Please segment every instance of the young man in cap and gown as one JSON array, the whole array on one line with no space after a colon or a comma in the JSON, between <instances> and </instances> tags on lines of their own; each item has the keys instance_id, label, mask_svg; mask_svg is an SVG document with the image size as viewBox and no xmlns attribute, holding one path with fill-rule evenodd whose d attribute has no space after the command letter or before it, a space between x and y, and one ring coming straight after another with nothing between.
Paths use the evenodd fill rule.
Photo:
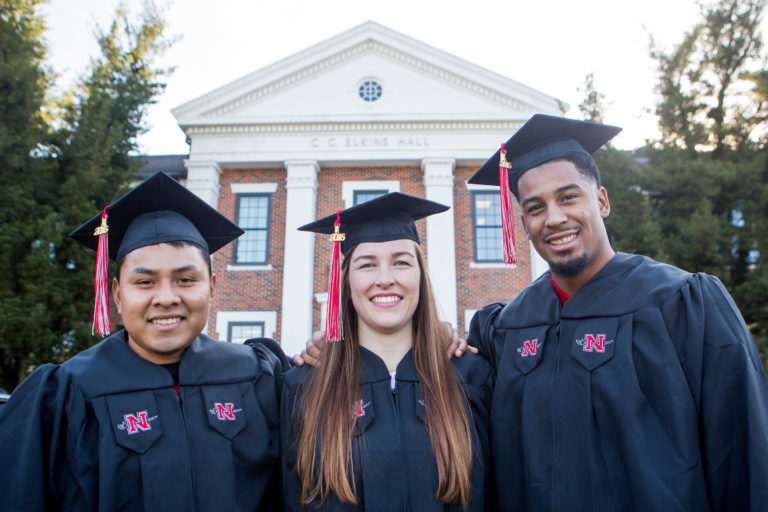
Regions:
<instances>
[{"instance_id":1,"label":"young man in cap and gown","mask_svg":"<svg viewBox=\"0 0 768 512\"><path fill-rule=\"evenodd\" d=\"M124 328L60 365L42 365L17 388L0 414L0 480L3 484L0 500L1 511L73 510L232 511L280 509L279 490L274 480L279 454L279 395L281 360L265 348L218 342L203 334L215 285L209 255L243 233L238 227L164 173L156 173L70 235L98 252L95 328L102 334L109 331L107 269L107 257L117 261L117 275L111 286Z\"/></svg>"},{"instance_id":2,"label":"young man in cap and gown","mask_svg":"<svg viewBox=\"0 0 768 512\"><path fill-rule=\"evenodd\" d=\"M768 511L768 387L755 344L731 297L717 278L701 273L689 273L641 256L613 252L603 223L611 207L591 155L620 130L609 126L536 114L468 181L501 187L502 214L507 243L513 235L509 189L519 201L523 226L536 250L548 264L550 270L527 287L509 304L493 304L479 311L471 323L469 341L491 360L496 372L491 422L495 487L500 510L561 511L631 510L664 511ZM506 262L514 261L514 245L506 243Z\"/></svg>"}]
</instances>

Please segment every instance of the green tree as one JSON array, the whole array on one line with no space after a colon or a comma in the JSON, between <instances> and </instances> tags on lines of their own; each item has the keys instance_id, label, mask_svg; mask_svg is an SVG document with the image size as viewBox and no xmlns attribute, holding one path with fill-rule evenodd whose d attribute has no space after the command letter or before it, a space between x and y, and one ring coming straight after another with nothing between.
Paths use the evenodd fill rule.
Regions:
<instances>
[{"instance_id":1,"label":"green tree","mask_svg":"<svg viewBox=\"0 0 768 512\"><path fill-rule=\"evenodd\" d=\"M589 121L597 123L603 123L606 99L605 95L597 90L594 83L594 74L590 72L586 75L584 85L577 90L585 96L578 107L583 119Z\"/></svg>"},{"instance_id":2,"label":"green tree","mask_svg":"<svg viewBox=\"0 0 768 512\"><path fill-rule=\"evenodd\" d=\"M762 106L750 101L750 70L760 66L762 41L759 29L767 0L717 0L709 4L701 5L702 19L671 52L666 53L652 46L651 54L658 63L660 75L657 89L662 99L656 108L663 137L660 142L666 147L682 148L691 153L708 150L713 157L719 157L727 149L737 149L749 142L755 123L760 121L760 113L754 109Z\"/></svg>"},{"instance_id":3,"label":"green tree","mask_svg":"<svg viewBox=\"0 0 768 512\"><path fill-rule=\"evenodd\" d=\"M92 61L87 74L73 91L44 105L42 100L47 84L42 61L44 53L41 43L42 20L33 13L36 3L16 0L1 5L28 5L29 26L16 31L38 51L36 59L16 55L31 71L36 69L42 79L20 80L14 85L20 95L37 82L42 84L38 103L29 108L32 119L48 119L31 137L26 151L19 150L16 167L9 167L8 182L14 184L5 193L0 221L0 252L3 256L2 294L0 298L0 351L3 355L0 382L6 387L14 387L34 366L44 362L61 361L97 341L91 334L93 295L94 254L76 245L66 234L123 192L137 170L137 163L129 156L136 148L136 136L144 130L142 121L146 108L164 87L163 78L167 71L153 63L170 42L163 37L164 19L153 4L147 3L138 18L132 20L123 8L119 8L110 27L96 34L101 51ZM1 129L14 130L13 125L3 123Z\"/></svg>"},{"instance_id":4,"label":"green tree","mask_svg":"<svg viewBox=\"0 0 768 512\"><path fill-rule=\"evenodd\" d=\"M704 271L718 276L732 294L763 351L768 350L768 296L765 286L768 282L768 231L764 225L768 212L768 169L764 152L766 120L768 81L761 52L762 40L759 28L766 0L718 0L702 7L702 19L670 53L651 50L659 65L659 101L657 108L662 138L648 146L649 166L642 170L640 187L648 194L653 217L659 224L662 245L671 263L690 271Z\"/></svg>"},{"instance_id":5,"label":"green tree","mask_svg":"<svg viewBox=\"0 0 768 512\"><path fill-rule=\"evenodd\" d=\"M595 154L594 158L600 172L602 183L607 189L611 205L611 213L606 220L606 228L613 248L618 251L636 254L643 254L659 260L665 260L666 256L662 248L659 225L653 220L651 204L647 195L641 188L642 167L637 163L639 156L630 151L621 151L609 144ZM589 73L586 77L584 84L579 90L583 95L583 101L577 106L585 120L601 123L605 120L606 96L595 88L593 73Z\"/></svg>"}]
</instances>

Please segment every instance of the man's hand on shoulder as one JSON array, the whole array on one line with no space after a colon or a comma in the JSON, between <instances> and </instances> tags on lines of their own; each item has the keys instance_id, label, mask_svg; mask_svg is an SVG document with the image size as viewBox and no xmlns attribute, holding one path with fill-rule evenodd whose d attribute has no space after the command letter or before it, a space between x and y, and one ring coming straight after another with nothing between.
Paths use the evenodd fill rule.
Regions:
<instances>
[{"instance_id":1,"label":"man's hand on shoulder","mask_svg":"<svg viewBox=\"0 0 768 512\"><path fill-rule=\"evenodd\" d=\"M459 336L459 331L448 322L441 322L445 333L446 344L448 348L446 354L449 360L452 357L460 358L467 349L474 354L478 354L478 348L471 346L469 346L467 340Z\"/></svg>"},{"instance_id":2,"label":"man's hand on shoulder","mask_svg":"<svg viewBox=\"0 0 768 512\"><path fill-rule=\"evenodd\" d=\"M320 364L320 358L325 346L324 337L326 332L322 331L315 331L313 334L311 339L307 341L305 349L298 355L293 355L293 363L298 366L303 366L305 363L313 367L318 367Z\"/></svg>"}]
</instances>

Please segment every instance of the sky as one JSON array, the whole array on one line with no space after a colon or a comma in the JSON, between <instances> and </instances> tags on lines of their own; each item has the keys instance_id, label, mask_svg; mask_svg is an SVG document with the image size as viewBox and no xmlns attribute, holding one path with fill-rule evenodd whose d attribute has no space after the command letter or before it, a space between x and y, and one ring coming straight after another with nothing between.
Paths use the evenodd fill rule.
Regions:
<instances>
[{"instance_id":1,"label":"sky","mask_svg":"<svg viewBox=\"0 0 768 512\"><path fill-rule=\"evenodd\" d=\"M162 96L150 107L146 121L149 130L139 138L141 154L187 154L188 148L171 110L214 89L355 26L370 20L546 93L570 104L569 117L581 117L578 108L587 74L594 74L595 88L606 96L605 122L625 128L614 141L619 149L633 149L658 135L654 113L657 66L649 56L650 38L664 51L673 48L701 17L695 0L646 0L637 3L618 0L542 0L537 2L477 0L452 4L443 0L217 0L162 0L157 3L165 8L167 35L180 38L163 56L158 64L175 67ZM89 59L99 51L92 33L96 26L108 26L119 0L51 0L40 9L47 23L48 64L58 73L57 90L64 90L87 71ZM132 14L141 9L141 0L122 0Z\"/></svg>"}]
</instances>

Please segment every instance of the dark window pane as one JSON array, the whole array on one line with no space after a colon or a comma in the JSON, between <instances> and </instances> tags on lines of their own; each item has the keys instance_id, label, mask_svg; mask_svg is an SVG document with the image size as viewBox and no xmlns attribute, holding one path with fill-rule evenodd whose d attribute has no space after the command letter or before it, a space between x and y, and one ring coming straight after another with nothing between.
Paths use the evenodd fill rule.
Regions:
<instances>
[{"instance_id":1,"label":"dark window pane","mask_svg":"<svg viewBox=\"0 0 768 512\"><path fill-rule=\"evenodd\" d=\"M389 193L389 190L355 190L353 196L353 205L357 205L367 201L371 200Z\"/></svg>"},{"instance_id":2,"label":"dark window pane","mask_svg":"<svg viewBox=\"0 0 768 512\"><path fill-rule=\"evenodd\" d=\"M266 264L267 258L270 196L266 194L254 194L252 195L239 195L237 199L237 223L246 233L236 240L235 256L235 263Z\"/></svg>"},{"instance_id":3,"label":"dark window pane","mask_svg":"<svg viewBox=\"0 0 768 512\"><path fill-rule=\"evenodd\" d=\"M264 323L262 322L247 323L243 322L234 322L229 324L229 330L227 338L227 341L231 342L242 343L249 338L262 337L264 336Z\"/></svg>"},{"instance_id":4,"label":"dark window pane","mask_svg":"<svg viewBox=\"0 0 768 512\"><path fill-rule=\"evenodd\" d=\"M499 262L503 261L502 253L503 249L502 244L501 218L498 192L472 192L475 251L475 262Z\"/></svg>"}]
</instances>

